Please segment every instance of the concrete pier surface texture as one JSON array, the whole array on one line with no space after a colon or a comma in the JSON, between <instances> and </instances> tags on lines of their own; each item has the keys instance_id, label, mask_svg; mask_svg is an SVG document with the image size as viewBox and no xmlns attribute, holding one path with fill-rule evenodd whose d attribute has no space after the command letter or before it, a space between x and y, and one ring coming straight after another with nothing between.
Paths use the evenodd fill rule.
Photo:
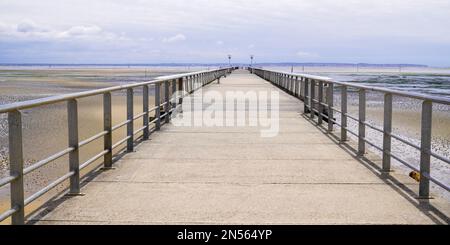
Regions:
<instances>
[{"instance_id":1,"label":"concrete pier surface texture","mask_svg":"<svg viewBox=\"0 0 450 245\"><path fill-rule=\"evenodd\" d=\"M437 198L426 200L417 199L412 190L417 190L418 183L409 177L394 173L382 174L374 167L380 164L380 158L369 152L362 158L358 158L352 148L352 142L343 145L303 114L303 102L255 75L243 70L236 70L230 75L190 95L193 99L212 90L219 97L229 92L267 91L269 95L276 90L279 94L279 131L274 137L261 137L261 130L267 126L196 126L167 124L136 147L134 152L125 155L114 164L115 169L95 174L83 183L82 191L85 195L70 197L64 196L58 197L44 206L28 219L28 223L37 224L449 224L450 205L447 201ZM208 110L208 101L203 101L203 110ZM244 110L248 112L256 109L246 105ZM182 111L186 115L194 112Z\"/></svg>"}]
</instances>

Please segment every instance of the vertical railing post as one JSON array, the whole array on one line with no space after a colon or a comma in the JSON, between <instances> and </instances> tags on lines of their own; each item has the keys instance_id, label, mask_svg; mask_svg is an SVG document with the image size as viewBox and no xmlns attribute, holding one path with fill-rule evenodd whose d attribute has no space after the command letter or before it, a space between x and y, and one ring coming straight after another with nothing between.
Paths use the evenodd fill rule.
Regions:
<instances>
[{"instance_id":1,"label":"vertical railing post","mask_svg":"<svg viewBox=\"0 0 450 245\"><path fill-rule=\"evenodd\" d=\"M275 73L275 77L276 83L279 88L281 88L281 75L277 73Z\"/></svg>"},{"instance_id":2,"label":"vertical railing post","mask_svg":"<svg viewBox=\"0 0 450 245\"><path fill-rule=\"evenodd\" d=\"M169 123L170 119L169 113L170 109L170 103L169 86L169 81L165 81L165 89L164 93L165 97L165 104L164 108L165 114L165 123Z\"/></svg>"},{"instance_id":3,"label":"vertical railing post","mask_svg":"<svg viewBox=\"0 0 450 245\"><path fill-rule=\"evenodd\" d=\"M293 84L292 82L293 86L292 84L293 88L292 87L293 91L293 94L296 98L298 94L297 92L298 84L297 85L298 79L298 77L294 76L293 77Z\"/></svg>"},{"instance_id":4,"label":"vertical railing post","mask_svg":"<svg viewBox=\"0 0 450 245\"><path fill-rule=\"evenodd\" d=\"M107 92L103 94L103 119L104 131L108 132L104 135L104 150L105 150L109 151L104 155L104 169L108 169L112 167L112 104L111 93Z\"/></svg>"},{"instance_id":5,"label":"vertical railing post","mask_svg":"<svg viewBox=\"0 0 450 245\"><path fill-rule=\"evenodd\" d=\"M279 87L283 89L283 75L281 74L277 74L278 78L279 82L278 80Z\"/></svg>"},{"instance_id":6,"label":"vertical railing post","mask_svg":"<svg viewBox=\"0 0 450 245\"><path fill-rule=\"evenodd\" d=\"M193 90L194 92L197 88L198 84L198 75L196 75L198 74L194 75L193 80Z\"/></svg>"},{"instance_id":7,"label":"vertical railing post","mask_svg":"<svg viewBox=\"0 0 450 245\"><path fill-rule=\"evenodd\" d=\"M127 151L131 153L134 149L134 134L133 136L134 128L134 123L133 116L134 118L133 105L133 88L128 88L127 91L127 121L128 119L127 128L127 136L129 137L127 141Z\"/></svg>"},{"instance_id":8,"label":"vertical railing post","mask_svg":"<svg viewBox=\"0 0 450 245\"><path fill-rule=\"evenodd\" d=\"M287 85L289 93L292 94L292 77L291 75L287 75L287 81L288 85Z\"/></svg>"},{"instance_id":9,"label":"vertical railing post","mask_svg":"<svg viewBox=\"0 0 450 245\"><path fill-rule=\"evenodd\" d=\"M419 198L426 199L430 198L429 191L429 186L430 178L429 180L430 172L431 148L432 126L432 102L428 100L424 100L422 104L421 133L421 143L420 166L420 177L421 175L419 186Z\"/></svg>"},{"instance_id":10,"label":"vertical railing post","mask_svg":"<svg viewBox=\"0 0 450 245\"><path fill-rule=\"evenodd\" d=\"M197 74L195 75L194 86L195 91L198 87L199 85L199 75Z\"/></svg>"},{"instance_id":11,"label":"vertical railing post","mask_svg":"<svg viewBox=\"0 0 450 245\"><path fill-rule=\"evenodd\" d=\"M365 152L365 131L366 111L366 96L365 89L360 89L359 92L359 118L358 123L359 127L358 134L358 155L362 156Z\"/></svg>"},{"instance_id":12,"label":"vertical railing post","mask_svg":"<svg viewBox=\"0 0 450 245\"><path fill-rule=\"evenodd\" d=\"M160 90L160 83L156 83L155 86L155 104L156 108L155 113L156 122L155 123L155 128L156 130L160 130L161 120L161 112L160 105L161 107Z\"/></svg>"},{"instance_id":13,"label":"vertical railing post","mask_svg":"<svg viewBox=\"0 0 450 245\"><path fill-rule=\"evenodd\" d=\"M12 215L11 220L12 225L21 225L25 223L24 198L23 168L23 159L22 128L22 124L21 111L15 110L8 112L9 138L9 151L10 171L10 175L17 178L10 183L10 189L11 207L18 210Z\"/></svg>"},{"instance_id":14,"label":"vertical railing post","mask_svg":"<svg viewBox=\"0 0 450 245\"><path fill-rule=\"evenodd\" d=\"M295 95L295 77L293 76L291 76L291 94L294 95Z\"/></svg>"},{"instance_id":15,"label":"vertical railing post","mask_svg":"<svg viewBox=\"0 0 450 245\"><path fill-rule=\"evenodd\" d=\"M188 76L187 79L187 92L190 93L192 92L192 76Z\"/></svg>"},{"instance_id":16,"label":"vertical railing post","mask_svg":"<svg viewBox=\"0 0 450 245\"><path fill-rule=\"evenodd\" d=\"M184 86L184 90L188 95L189 91L189 77L191 76L187 76L185 80L184 79L185 82L183 86Z\"/></svg>"},{"instance_id":17,"label":"vertical railing post","mask_svg":"<svg viewBox=\"0 0 450 245\"><path fill-rule=\"evenodd\" d=\"M327 113L328 119L328 132L332 132L334 123L333 121L334 119L334 113L333 109L334 103L334 84L332 83L328 83L327 97L328 105L328 115Z\"/></svg>"},{"instance_id":18,"label":"vertical railing post","mask_svg":"<svg viewBox=\"0 0 450 245\"><path fill-rule=\"evenodd\" d=\"M308 104L309 100L308 89L308 79L304 78L304 101L303 99L304 105L304 113L308 113Z\"/></svg>"},{"instance_id":19,"label":"vertical railing post","mask_svg":"<svg viewBox=\"0 0 450 245\"><path fill-rule=\"evenodd\" d=\"M291 94L292 94L291 86L292 78L290 75L286 75L287 77L287 89L290 95Z\"/></svg>"},{"instance_id":20,"label":"vertical railing post","mask_svg":"<svg viewBox=\"0 0 450 245\"><path fill-rule=\"evenodd\" d=\"M296 85L297 81L296 79L298 79L294 76L292 76L292 82L291 80L292 84L292 93L295 97L297 93L296 91L297 85L297 83Z\"/></svg>"},{"instance_id":21,"label":"vertical railing post","mask_svg":"<svg viewBox=\"0 0 450 245\"><path fill-rule=\"evenodd\" d=\"M278 81L278 85L281 89L282 87L282 83L283 85L282 81L282 77L283 79L282 75L277 73Z\"/></svg>"},{"instance_id":22,"label":"vertical railing post","mask_svg":"<svg viewBox=\"0 0 450 245\"><path fill-rule=\"evenodd\" d=\"M318 89L319 89L318 94L318 120L317 124L320 125L321 125L323 120L323 116L322 114L324 110L323 109L323 104L322 106L323 100L323 81L318 80L320 81L319 82Z\"/></svg>"},{"instance_id":23,"label":"vertical railing post","mask_svg":"<svg viewBox=\"0 0 450 245\"><path fill-rule=\"evenodd\" d=\"M389 172L391 169L391 143L392 121L392 94L388 93L387 92L384 96L384 117L383 122L384 126L383 131L383 148L382 167L382 171L385 172Z\"/></svg>"},{"instance_id":24,"label":"vertical railing post","mask_svg":"<svg viewBox=\"0 0 450 245\"><path fill-rule=\"evenodd\" d=\"M72 99L67 101L67 106L68 118L67 116L68 124L68 146L74 149L69 153L69 171L73 172L73 174L70 178L69 194L76 194L80 193L80 184L79 161L79 150L78 127L78 108L76 99Z\"/></svg>"},{"instance_id":25,"label":"vertical railing post","mask_svg":"<svg viewBox=\"0 0 450 245\"><path fill-rule=\"evenodd\" d=\"M178 103L180 106L183 102L184 91L184 87L183 78L179 78L178 83L178 89L180 97L179 98Z\"/></svg>"},{"instance_id":26,"label":"vertical railing post","mask_svg":"<svg viewBox=\"0 0 450 245\"><path fill-rule=\"evenodd\" d=\"M149 94L148 96L149 89L148 85L144 85L143 88L143 114L144 112L143 119L143 126L145 127L143 130L143 140L145 140L149 139L149 98Z\"/></svg>"},{"instance_id":27,"label":"vertical railing post","mask_svg":"<svg viewBox=\"0 0 450 245\"><path fill-rule=\"evenodd\" d=\"M297 97L299 97L299 90L298 92L299 88L299 80L297 75L295 78L294 93L294 95Z\"/></svg>"},{"instance_id":28,"label":"vertical railing post","mask_svg":"<svg viewBox=\"0 0 450 245\"><path fill-rule=\"evenodd\" d=\"M344 84L341 88L341 138L341 142L343 142L347 141L347 86L345 85Z\"/></svg>"},{"instance_id":29,"label":"vertical railing post","mask_svg":"<svg viewBox=\"0 0 450 245\"><path fill-rule=\"evenodd\" d=\"M290 75L285 75L285 83L286 89L288 92L289 94L290 92Z\"/></svg>"},{"instance_id":30,"label":"vertical railing post","mask_svg":"<svg viewBox=\"0 0 450 245\"><path fill-rule=\"evenodd\" d=\"M302 76L300 79L300 97L305 103L305 92L306 88L305 90L306 86L305 80Z\"/></svg>"},{"instance_id":31,"label":"vertical railing post","mask_svg":"<svg viewBox=\"0 0 450 245\"><path fill-rule=\"evenodd\" d=\"M309 104L310 108L310 118L313 119L314 119L314 110L315 104L314 100L315 96L315 80L311 79L310 80L310 95L309 93L310 100Z\"/></svg>"},{"instance_id":32,"label":"vertical railing post","mask_svg":"<svg viewBox=\"0 0 450 245\"><path fill-rule=\"evenodd\" d=\"M176 80L172 80L172 84L171 101L173 101L171 108L172 109L176 108L177 106L177 92L176 94L177 89L177 85L178 81Z\"/></svg>"}]
</instances>

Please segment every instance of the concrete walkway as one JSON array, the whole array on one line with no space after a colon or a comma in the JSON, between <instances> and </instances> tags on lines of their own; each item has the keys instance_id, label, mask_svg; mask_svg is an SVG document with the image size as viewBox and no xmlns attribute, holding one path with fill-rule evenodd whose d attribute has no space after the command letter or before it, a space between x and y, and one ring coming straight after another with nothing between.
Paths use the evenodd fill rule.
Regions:
<instances>
[{"instance_id":1,"label":"concrete walkway","mask_svg":"<svg viewBox=\"0 0 450 245\"><path fill-rule=\"evenodd\" d=\"M302 116L302 102L280 90L269 83L245 71L238 70L226 78L205 87L203 91L215 90L223 94L227 91L280 91L280 133L274 138L261 138L259 127L180 127L165 124L161 130L151 135L151 139L139 145L134 153L127 154L114 165L117 169L101 173L86 184L82 190L86 195L74 197L61 197L45 206L33 220L39 224L236 224L405 224L448 222L448 202L440 206L445 210L439 216L431 205L422 203L410 195L408 189L416 190L418 185L410 179L402 176L384 177L374 170L373 164L357 160L351 151L346 150L324 132ZM403 185L397 186L396 181L401 181Z\"/></svg>"}]
</instances>

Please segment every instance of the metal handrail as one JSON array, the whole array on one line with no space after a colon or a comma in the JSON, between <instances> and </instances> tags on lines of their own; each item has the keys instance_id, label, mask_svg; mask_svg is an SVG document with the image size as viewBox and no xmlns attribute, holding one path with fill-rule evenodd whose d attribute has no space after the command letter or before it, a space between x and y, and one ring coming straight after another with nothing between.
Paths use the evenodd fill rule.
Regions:
<instances>
[{"instance_id":1,"label":"metal handrail","mask_svg":"<svg viewBox=\"0 0 450 245\"><path fill-rule=\"evenodd\" d=\"M279 71L264 69L252 68L255 70L262 70L279 74L305 78L314 80L319 81L328 82L339 85L347 86L360 89L365 89L365 90L392 94L421 100L428 100L432 101L436 103L450 105L450 98L433 96L414 92L410 92L404 91L385 88L363 85L345 82L336 81L329 77L313 75L301 73L291 73Z\"/></svg>"},{"instance_id":2,"label":"metal handrail","mask_svg":"<svg viewBox=\"0 0 450 245\"><path fill-rule=\"evenodd\" d=\"M139 87L145 85L153 85L158 83L162 83L170 80L174 80L191 76L199 75L203 74L218 71L227 70L229 69L216 69L214 70L193 72L167 76L161 76L154 80L144 82L132 83L124 85L121 85L98 89L74 93L53 96L37 99L18 102L2 105L0 105L0 113L3 113L15 110L20 110L27 109L43 105L52 104L59 102L86 97L103 94L107 92L112 92L122 90L129 88Z\"/></svg>"},{"instance_id":3,"label":"metal handrail","mask_svg":"<svg viewBox=\"0 0 450 245\"><path fill-rule=\"evenodd\" d=\"M170 121L170 112L182 103L182 97L178 97L174 100L170 100L171 95L176 95L176 90L191 93L231 72L234 68L222 68L212 70L195 72L159 77L154 80L80 92L8 104L0 106L0 114L8 113L10 175L0 179L0 187L10 184L11 200L11 208L0 214L0 222L9 217L13 218L11 224L25 224L25 206L34 201L65 181L70 179L69 194L76 194L80 193L80 171L102 157L105 170L112 167L113 149L126 142L126 152L133 152L136 134L142 133L142 139L147 140L152 132L159 130L161 125ZM33 108L60 102L67 102L68 124L68 134L69 144L67 148L44 159L28 167L24 168L22 136L22 115L20 110ZM103 118L104 130L82 141L78 141L78 99L98 95L103 95ZM69 155L69 171L42 189L25 198L23 176L30 173L67 154ZM127 120L112 127L112 113L111 92L127 90ZM79 163L79 148L103 137L104 143L104 149L83 163ZM135 115L133 109L133 88L143 87L142 113ZM126 125L127 136L115 143L112 142L112 132ZM149 85L154 85L155 95L155 106L149 109ZM134 122L141 118L143 126L134 131ZM155 118L150 122L149 113L155 111ZM150 124L156 125L150 129ZM164 113L160 114L163 107ZM160 97L163 92L164 98ZM160 91L163 85L164 90Z\"/></svg>"},{"instance_id":4,"label":"metal handrail","mask_svg":"<svg viewBox=\"0 0 450 245\"><path fill-rule=\"evenodd\" d=\"M304 101L304 113L314 120L316 113L318 118L317 122L319 125L323 123L323 118L326 118L328 122L328 132L332 133L335 124L341 128L341 135L340 140L343 142L347 140L347 132L358 137L358 155L363 156L366 151L366 143L372 146L383 153L382 166L382 171L388 173L391 168L391 158L396 160L408 167L416 171L420 171L421 176L419 184L419 198L429 198L429 187L430 181L441 187L447 191L450 191L450 187L431 176L430 171L431 156L445 163L450 163L450 159L431 151L432 109L433 103L450 105L450 99L416 93L342 82L335 81L331 78L299 73L290 73L265 69L255 68L248 68L251 72L281 88L299 99ZM417 145L392 133L392 97L393 95L417 99L422 101L422 118L420 146ZM372 91L379 92L384 94L384 110L383 129L369 123L366 119L366 91ZM420 167L417 168L391 153L391 139L398 140L420 151ZM358 110L358 118L352 116L347 113L347 88L352 88L356 89L359 95ZM383 146L379 146L367 139L365 131L366 127L371 128L383 134ZM339 110L333 106L334 85L339 85L341 88L341 109ZM347 126L347 118L355 120L358 124L358 132L351 131ZM341 122L337 123L333 116L333 112L338 112L341 116Z\"/></svg>"}]
</instances>

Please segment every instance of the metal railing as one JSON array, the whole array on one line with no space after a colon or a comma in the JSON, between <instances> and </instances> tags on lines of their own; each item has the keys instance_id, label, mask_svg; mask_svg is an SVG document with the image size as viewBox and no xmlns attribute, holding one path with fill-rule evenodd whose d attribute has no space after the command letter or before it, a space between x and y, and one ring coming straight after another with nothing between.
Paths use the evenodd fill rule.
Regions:
<instances>
[{"instance_id":1,"label":"metal railing","mask_svg":"<svg viewBox=\"0 0 450 245\"><path fill-rule=\"evenodd\" d=\"M54 188L68 179L70 181L68 194L75 195L80 194L80 171L103 156L103 169L111 169L113 162L113 150L122 144L126 142L126 152L133 151L136 135L142 132L142 139L147 140L152 132L159 130L162 124L170 122L170 114L176 107L182 103L183 96L171 98L178 91L190 93L231 72L233 68L211 70L160 77L155 80L105 88L76 93L55 96L9 104L0 106L0 114L7 113L9 132L9 156L10 172L9 176L0 179L0 187L10 184L10 208L4 212L0 214L0 222L11 216L11 224L25 224L25 207ZM21 110L33 108L65 101L67 105L68 144L67 148L33 164L24 169L22 126L22 117ZM104 130L84 140L80 141L78 137L78 99L97 95L103 95L103 122ZM32 195L25 197L24 182L24 176L66 155L68 155L69 172L60 177ZM127 120L112 127L112 92L126 90ZM104 145L103 150L83 163L79 162L79 149L84 146L103 137ZM133 110L133 92L135 88L143 88L143 112L135 116ZM112 136L114 131L126 125L127 136L113 144ZM149 108L149 85L154 85L155 97L155 107ZM136 130L134 128L134 122L142 117L143 126ZM153 120L149 121L151 111L156 115ZM150 128L150 124L154 124L154 127ZM163 85L165 90L160 91Z\"/></svg>"},{"instance_id":2,"label":"metal railing","mask_svg":"<svg viewBox=\"0 0 450 245\"><path fill-rule=\"evenodd\" d=\"M382 153L382 164L381 171L387 173L391 171L391 159L394 159L411 169L420 173L419 192L419 198L426 199L430 198L430 181L434 183L447 191L450 191L449 186L433 177L430 172L431 156L449 165L450 159L436 153L431 150L432 130L432 108L433 104L437 104L450 105L450 99L446 98L425 95L417 93L408 92L335 81L329 78L304 74L282 72L256 68L248 68L251 72L279 87L294 96L304 101L304 112L309 113L309 117L314 120L317 115L317 124L323 124L324 118L328 124L328 132L332 133L334 124L340 127L340 141L343 142L347 141L347 132L357 137L358 149L358 155L361 156L366 152L366 144L370 145ZM394 95L404 97L415 99L422 101L421 122L421 130L420 145L411 142L392 132L392 99ZM366 91L372 91L384 93L383 129L366 122ZM409 163L405 160L398 156L393 154L391 150L391 142L392 138L412 147L420 152L420 164L418 168ZM348 88L355 89L358 93L358 116L357 118L349 114L347 108L347 94ZM379 146L366 137L366 126L383 134L383 145ZM338 86L340 87L341 97L341 106L340 110L333 105L333 101L334 89ZM355 132L349 129L347 122L348 118L354 120L358 123L358 131ZM339 123L333 116L334 112L340 113L341 119Z\"/></svg>"}]
</instances>

